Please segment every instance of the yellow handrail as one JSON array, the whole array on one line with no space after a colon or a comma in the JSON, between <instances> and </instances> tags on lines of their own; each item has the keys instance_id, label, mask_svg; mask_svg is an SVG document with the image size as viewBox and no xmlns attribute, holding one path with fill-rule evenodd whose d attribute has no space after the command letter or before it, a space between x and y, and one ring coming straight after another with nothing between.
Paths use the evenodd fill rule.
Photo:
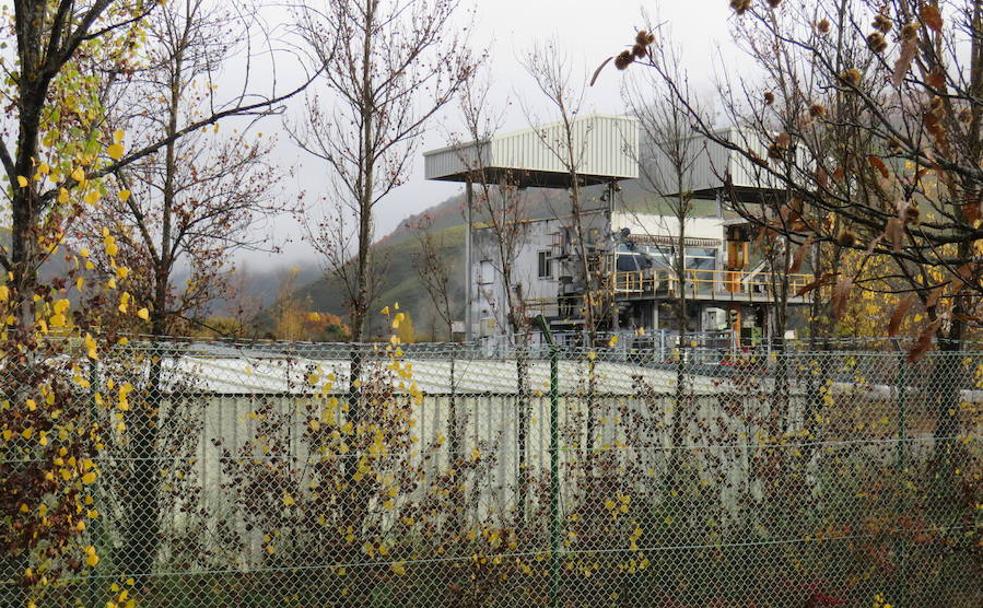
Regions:
<instances>
[{"instance_id":1,"label":"yellow handrail","mask_svg":"<svg viewBox=\"0 0 983 608\"><path fill-rule=\"evenodd\" d=\"M790 297L813 281L813 275L800 273L787 273L783 275L767 272L755 272L708 269L687 269L686 274L686 288L688 293L701 294L761 294L771 296L784 281L788 281L788 293ZM616 294L653 294L663 286L668 293L676 293L679 283L674 272L666 270L640 270L611 272L611 287Z\"/></svg>"}]
</instances>

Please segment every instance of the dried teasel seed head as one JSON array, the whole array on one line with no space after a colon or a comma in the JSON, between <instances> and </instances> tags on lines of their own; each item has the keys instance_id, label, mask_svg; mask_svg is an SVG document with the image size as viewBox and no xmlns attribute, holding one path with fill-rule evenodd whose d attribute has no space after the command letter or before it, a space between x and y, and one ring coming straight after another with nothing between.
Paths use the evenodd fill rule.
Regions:
<instances>
[{"instance_id":1,"label":"dried teasel seed head","mask_svg":"<svg viewBox=\"0 0 983 608\"><path fill-rule=\"evenodd\" d=\"M850 68L841 73L841 78L848 83L853 86L858 86L860 83L862 78L862 74L860 70L856 68Z\"/></svg>"},{"instance_id":2,"label":"dried teasel seed head","mask_svg":"<svg viewBox=\"0 0 983 608\"><path fill-rule=\"evenodd\" d=\"M848 230L842 231L837 238L837 243L842 247L851 247L856 244L857 240L856 236Z\"/></svg>"},{"instance_id":3,"label":"dried teasel seed head","mask_svg":"<svg viewBox=\"0 0 983 608\"><path fill-rule=\"evenodd\" d=\"M917 34L919 27L919 23L909 23L904 25L901 31L901 38L904 40L911 40L915 38Z\"/></svg>"},{"instance_id":4,"label":"dried teasel seed head","mask_svg":"<svg viewBox=\"0 0 983 608\"><path fill-rule=\"evenodd\" d=\"M873 20L872 25L875 29L885 34L891 31L893 24L890 18L883 13L878 13Z\"/></svg>"},{"instance_id":5,"label":"dried teasel seed head","mask_svg":"<svg viewBox=\"0 0 983 608\"><path fill-rule=\"evenodd\" d=\"M644 46L639 44L635 44L631 50L631 54L636 58L644 58L648 53L648 49Z\"/></svg>"},{"instance_id":6,"label":"dried teasel seed head","mask_svg":"<svg viewBox=\"0 0 983 608\"><path fill-rule=\"evenodd\" d=\"M746 11L750 9L753 0L730 0L730 7L739 15L743 15Z\"/></svg>"},{"instance_id":7,"label":"dried teasel seed head","mask_svg":"<svg viewBox=\"0 0 983 608\"><path fill-rule=\"evenodd\" d=\"M816 25L817 30L822 34L828 34L831 28L830 22L826 18L822 18Z\"/></svg>"},{"instance_id":8,"label":"dried teasel seed head","mask_svg":"<svg viewBox=\"0 0 983 608\"><path fill-rule=\"evenodd\" d=\"M614 61L615 67L619 70L624 70L628 68L630 64L635 60L631 52L627 50L624 50L616 56Z\"/></svg>"},{"instance_id":9,"label":"dried teasel seed head","mask_svg":"<svg viewBox=\"0 0 983 608\"><path fill-rule=\"evenodd\" d=\"M651 44L649 39L650 35L645 29L637 31L634 44L644 46Z\"/></svg>"},{"instance_id":10,"label":"dried teasel seed head","mask_svg":"<svg viewBox=\"0 0 983 608\"><path fill-rule=\"evenodd\" d=\"M764 93L764 101L766 105L770 105L774 103L775 99L775 98L774 94L770 91L768 91Z\"/></svg>"},{"instance_id":11,"label":"dried teasel seed head","mask_svg":"<svg viewBox=\"0 0 983 608\"><path fill-rule=\"evenodd\" d=\"M781 3L781 0L768 0L768 3L771 8L778 8Z\"/></svg>"},{"instance_id":12,"label":"dried teasel seed head","mask_svg":"<svg viewBox=\"0 0 983 608\"><path fill-rule=\"evenodd\" d=\"M960 111L958 116L959 120L964 123L969 123L972 118L972 114L969 108L965 108Z\"/></svg>"},{"instance_id":13,"label":"dried teasel seed head","mask_svg":"<svg viewBox=\"0 0 983 608\"><path fill-rule=\"evenodd\" d=\"M772 143L768 149L768 157L776 160L780 160L784 158L784 153L785 149L776 143Z\"/></svg>"},{"instance_id":14,"label":"dried teasel seed head","mask_svg":"<svg viewBox=\"0 0 983 608\"><path fill-rule=\"evenodd\" d=\"M867 36L867 42L869 47L876 53L881 54L886 50L888 45L883 34L879 31L874 31Z\"/></svg>"},{"instance_id":15,"label":"dried teasel seed head","mask_svg":"<svg viewBox=\"0 0 983 608\"><path fill-rule=\"evenodd\" d=\"M826 110L823 105L818 103L814 103L809 107L809 112L812 117L820 117L825 116Z\"/></svg>"}]
</instances>

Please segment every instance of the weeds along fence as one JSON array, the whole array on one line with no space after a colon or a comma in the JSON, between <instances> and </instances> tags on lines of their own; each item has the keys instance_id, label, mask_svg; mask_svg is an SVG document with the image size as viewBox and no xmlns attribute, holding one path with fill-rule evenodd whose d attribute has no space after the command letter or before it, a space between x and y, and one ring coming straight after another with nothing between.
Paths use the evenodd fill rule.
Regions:
<instances>
[{"instance_id":1,"label":"weeds along fence","mask_svg":"<svg viewBox=\"0 0 983 608\"><path fill-rule=\"evenodd\" d=\"M52 382L8 365L3 370L0 464L7 543L0 564L0 604L47 606L517 606L756 606L981 606L981 427L983 423L983 352L934 352L911 364L902 353L883 351L768 352L729 358L665 356L641 349L537 349L495 353L454 345L374 345L135 341L94 361L70 348L50 366L69 388L52 397ZM45 429L30 427L32 407L59 412ZM61 508L72 498L85 508Z\"/></svg>"}]
</instances>

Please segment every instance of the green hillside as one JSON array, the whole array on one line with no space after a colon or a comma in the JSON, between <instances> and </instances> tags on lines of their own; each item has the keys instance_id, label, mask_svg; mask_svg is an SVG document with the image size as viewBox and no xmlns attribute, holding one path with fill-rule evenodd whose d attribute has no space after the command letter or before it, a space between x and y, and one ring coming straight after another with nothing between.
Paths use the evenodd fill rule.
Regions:
<instances>
[{"instance_id":1,"label":"green hillside","mask_svg":"<svg viewBox=\"0 0 983 608\"><path fill-rule=\"evenodd\" d=\"M437 339L446 337L440 321L435 315L429 295L419 279L416 263L420 255L420 244L410 231L401 231L397 238L384 239L375 246L375 254L385 270L376 308L398 302L402 310L410 312L418 336L423 339L431 338L437 323ZM461 308L454 313L463 318L464 243L465 225L457 224L433 231L436 239L445 243L440 255L447 261L451 280L452 301ZM317 280L304 286L295 295L312 303L315 310L337 314L345 314L344 291L337 278L331 277ZM379 315L373 315L370 320L369 335L380 337L386 332Z\"/></svg>"}]
</instances>

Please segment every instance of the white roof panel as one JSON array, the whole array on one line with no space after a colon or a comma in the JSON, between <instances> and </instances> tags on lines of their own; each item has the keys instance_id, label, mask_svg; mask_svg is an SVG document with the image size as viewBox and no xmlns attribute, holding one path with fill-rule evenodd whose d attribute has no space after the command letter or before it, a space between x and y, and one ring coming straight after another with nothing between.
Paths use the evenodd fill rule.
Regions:
<instances>
[{"instance_id":1,"label":"white roof panel","mask_svg":"<svg viewBox=\"0 0 983 608\"><path fill-rule=\"evenodd\" d=\"M566 147L563 124L558 122L546 125L493 136L487 141L455 145L424 153L426 179L450 181L465 181L467 174L481 167L494 176L507 172L520 180L528 180L527 185L562 187L564 178L570 174L561 158ZM639 139L637 118L623 116L610 116L593 114L575 119L572 124L574 133L577 173L590 183L603 183L613 180L638 178Z\"/></svg>"}]
</instances>

